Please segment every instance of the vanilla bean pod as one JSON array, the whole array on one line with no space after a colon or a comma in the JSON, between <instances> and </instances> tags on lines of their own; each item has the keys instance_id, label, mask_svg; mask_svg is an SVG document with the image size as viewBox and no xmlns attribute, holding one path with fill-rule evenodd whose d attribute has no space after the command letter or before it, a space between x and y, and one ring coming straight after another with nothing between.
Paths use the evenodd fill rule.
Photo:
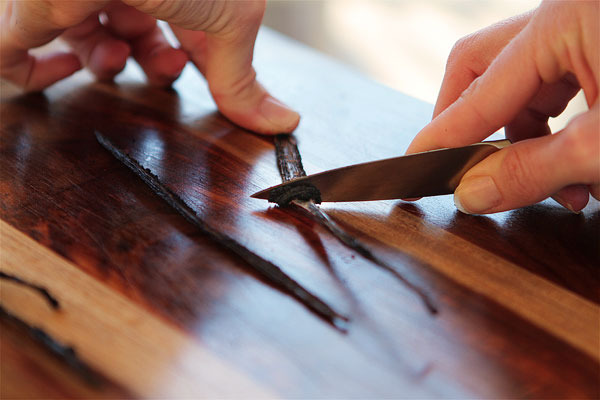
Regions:
<instances>
[{"instance_id":1,"label":"vanilla bean pod","mask_svg":"<svg viewBox=\"0 0 600 400\"><path fill-rule=\"evenodd\" d=\"M250 250L229 236L215 229L198 217L194 210L187 205L180 197L163 184L150 170L146 169L130 156L119 149L107 138L96 131L96 137L99 143L117 159L124 164L140 178L159 196L180 214L206 234L221 245L236 254L245 261L264 278L269 282L298 301L317 315L341 331L345 330L345 325L348 319L334 310L323 301L314 295L282 271L279 267Z\"/></svg>"},{"instance_id":2,"label":"vanilla bean pod","mask_svg":"<svg viewBox=\"0 0 600 400\"><path fill-rule=\"evenodd\" d=\"M32 337L42 345L50 352L59 359L65 363L76 372L89 384L93 386L99 386L101 382L90 367L81 360L73 348L59 342L46 332L38 327L32 326L6 310L0 304L0 318L4 318L14 324L27 330Z\"/></svg>"},{"instance_id":3,"label":"vanilla bean pod","mask_svg":"<svg viewBox=\"0 0 600 400\"><path fill-rule=\"evenodd\" d=\"M431 314L437 314L438 310L435 304L424 290L411 282L390 265L378 257L363 243L344 230L317 205L320 201L320 193L314 194L315 187L311 186L297 188L295 192L285 192L277 194L277 198L269 199L269 201L277 202L280 206L291 203L305 210L318 222L332 233L339 241L379 267L389 272L418 296ZM276 135L275 144L277 163L283 182L306 176L296 141L292 135ZM290 197L298 194L296 198Z\"/></svg>"},{"instance_id":4,"label":"vanilla bean pod","mask_svg":"<svg viewBox=\"0 0 600 400\"><path fill-rule=\"evenodd\" d=\"M283 182L286 182L296 178L304 177L306 175L295 137L292 135L287 135L281 134L276 136L275 137L275 143L276 157L279 171Z\"/></svg>"},{"instance_id":5,"label":"vanilla bean pod","mask_svg":"<svg viewBox=\"0 0 600 400\"><path fill-rule=\"evenodd\" d=\"M81 361L72 347L63 345L57 341L42 329L32 326L10 313L0 305L0 318L5 318L18 325L25 327L29 332L31 336L39 342L51 352L75 370L89 383L96 385L97 381L93 376L90 369ZM24 280L16 276L0 271L0 279L11 281L35 291L44 297L52 309L57 310L60 308L60 304L56 298L49 293L47 289Z\"/></svg>"},{"instance_id":6,"label":"vanilla bean pod","mask_svg":"<svg viewBox=\"0 0 600 400\"><path fill-rule=\"evenodd\" d=\"M43 296L52 309L59 309L60 305L57 299L49 293L47 289L43 287L34 284L26 281L16 276L8 274L4 272L0 271L0 278L5 280L14 282L23 286L31 289Z\"/></svg>"}]
</instances>

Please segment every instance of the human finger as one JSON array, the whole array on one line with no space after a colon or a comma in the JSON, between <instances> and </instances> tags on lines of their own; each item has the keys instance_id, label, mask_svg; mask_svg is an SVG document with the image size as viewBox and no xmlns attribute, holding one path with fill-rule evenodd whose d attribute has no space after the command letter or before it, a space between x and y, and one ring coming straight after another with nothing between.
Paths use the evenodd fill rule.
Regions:
<instances>
[{"instance_id":1,"label":"human finger","mask_svg":"<svg viewBox=\"0 0 600 400\"><path fill-rule=\"evenodd\" d=\"M203 2L191 1L183 3L160 1L151 4L126 0L137 8L158 18L162 18L181 28L205 32L205 75L212 95L220 111L232 121L244 127L257 132L269 134L291 132L299 123L299 115L281 102L270 95L258 81L252 63L254 44L265 6L264 0L236 2L225 1L213 2ZM190 43L180 40L182 46L188 53L195 52Z\"/></svg>"},{"instance_id":2,"label":"human finger","mask_svg":"<svg viewBox=\"0 0 600 400\"><path fill-rule=\"evenodd\" d=\"M580 89L576 79L572 74L568 74L557 82L550 84L542 84L539 90L527 106L521 111L517 115L511 122L506 125L505 130L506 137L514 143L523 140L547 135L551 133L548 123L549 117L554 117L562 113L570 101ZM581 202L581 199L588 196L587 188L582 186L577 188L566 190L562 190L555 195L555 200L567 208L571 209L571 204L577 204ZM420 198L412 198L403 200L407 201L414 201Z\"/></svg>"},{"instance_id":3,"label":"human finger","mask_svg":"<svg viewBox=\"0 0 600 400\"><path fill-rule=\"evenodd\" d=\"M568 74L557 82L550 84L544 83L538 92L526 108L521 111L514 120L505 126L505 136L514 143L523 140L548 135L552 133L548 123L550 117L556 117L562 113L570 101L580 89L577 81L572 74ZM580 204L589 197L589 191L587 185L572 185L561 190L552 196L554 200L573 212L577 212L572 205L575 204Z\"/></svg>"},{"instance_id":4,"label":"human finger","mask_svg":"<svg viewBox=\"0 0 600 400\"><path fill-rule=\"evenodd\" d=\"M269 94L256 78L256 73L252 65L254 43L262 15L262 11L260 17L256 16L248 26L244 28L245 32L238 33L235 37L220 36L207 33L206 68L205 75L215 102L223 114L235 122L254 131L268 134L287 133L293 131L299 123L299 114L280 101Z\"/></svg>"},{"instance_id":5,"label":"human finger","mask_svg":"<svg viewBox=\"0 0 600 400\"><path fill-rule=\"evenodd\" d=\"M131 52L130 46L124 41L119 39L113 35L100 23L99 15L96 11L88 17L80 24L66 30L61 37L73 50L79 57L83 64L100 80L112 80L118 73L122 71Z\"/></svg>"},{"instance_id":6,"label":"human finger","mask_svg":"<svg viewBox=\"0 0 600 400\"><path fill-rule=\"evenodd\" d=\"M203 76L205 76L206 70L206 34L202 31L196 31L182 28L176 25L171 24L170 28L182 47L187 53L190 59Z\"/></svg>"},{"instance_id":7,"label":"human finger","mask_svg":"<svg viewBox=\"0 0 600 400\"><path fill-rule=\"evenodd\" d=\"M469 170L462 179L455 192L455 203L461 211L472 214L492 213L520 207L538 202L569 186L576 184L597 185L600 181L600 137L597 130L600 122L598 102L593 108L571 121L563 131L557 134L526 140L507 147L493 154ZM568 207L574 211L579 211L587 204L588 198L587 192L579 189L569 189L573 191Z\"/></svg>"},{"instance_id":8,"label":"human finger","mask_svg":"<svg viewBox=\"0 0 600 400\"><path fill-rule=\"evenodd\" d=\"M19 2L9 1L6 5L0 19L0 76L29 91L41 90L50 85L70 75L81 68L79 61L75 55L68 53L56 53L38 57L29 54L29 49L40 46L49 42L55 38L62 32L61 21L55 21L47 15L51 8L47 3L38 4L33 2Z\"/></svg>"},{"instance_id":9,"label":"human finger","mask_svg":"<svg viewBox=\"0 0 600 400\"><path fill-rule=\"evenodd\" d=\"M69 76L82 68L78 58L74 54L61 52L35 57L31 55L25 50L13 50L10 55L1 54L5 52L0 50L0 69L2 78L12 82L27 91L37 91L42 90L56 82ZM0 47L3 47L1 41L0 42Z\"/></svg>"},{"instance_id":10,"label":"human finger","mask_svg":"<svg viewBox=\"0 0 600 400\"><path fill-rule=\"evenodd\" d=\"M529 104L509 123L505 127L505 132L507 139L514 143L518 141L550 134L551 132L548 122L550 117L555 117L561 114L565 109L570 101L581 89L573 74L568 74L555 83L544 83Z\"/></svg>"},{"instance_id":11,"label":"human finger","mask_svg":"<svg viewBox=\"0 0 600 400\"><path fill-rule=\"evenodd\" d=\"M168 86L178 78L188 60L187 54L183 50L173 48L166 39L155 18L121 2L115 2L105 9L107 20L105 26L116 36L127 40L131 46L133 57L144 71L150 84L161 86Z\"/></svg>"},{"instance_id":12,"label":"human finger","mask_svg":"<svg viewBox=\"0 0 600 400\"><path fill-rule=\"evenodd\" d=\"M441 87L434 109L433 119L451 104L458 99L462 92L478 77L482 75L504 47L521 31L531 18L533 11L532 11L501 21L465 37L456 42L450 53Z\"/></svg>"},{"instance_id":13,"label":"human finger","mask_svg":"<svg viewBox=\"0 0 600 400\"><path fill-rule=\"evenodd\" d=\"M551 196L555 201L567 209L575 213L579 213L579 211L585 207L589 199L590 191L588 185L580 184L574 184L561 189L559 192Z\"/></svg>"},{"instance_id":14,"label":"human finger","mask_svg":"<svg viewBox=\"0 0 600 400\"><path fill-rule=\"evenodd\" d=\"M515 119L505 126L505 136L513 143L523 140L552 134L548 122L550 117L556 117L562 113L570 101L580 89L577 81L572 74L568 74L557 82L550 84L544 83L529 105L519 113ZM585 185L572 185L562 189L551 197L570 211L578 212L572 204L585 204L589 196L589 188Z\"/></svg>"},{"instance_id":15,"label":"human finger","mask_svg":"<svg viewBox=\"0 0 600 400\"><path fill-rule=\"evenodd\" d=\"M541 86L541 82L535 61L532 55L531 43L527 36L526 27L498 56L483 75L474 80L455 102L428 124L415 138L406 152L411 153L446 147L456 147L480 141L513 120L530 101Z\"/></svg>"}]
</instances>

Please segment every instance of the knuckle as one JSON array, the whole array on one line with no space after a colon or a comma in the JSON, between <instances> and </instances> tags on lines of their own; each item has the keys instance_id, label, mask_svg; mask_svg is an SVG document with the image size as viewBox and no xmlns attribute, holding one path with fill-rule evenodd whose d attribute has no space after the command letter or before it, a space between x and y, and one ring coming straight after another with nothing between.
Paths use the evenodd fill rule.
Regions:
<instances>
[{"instance_id":1,"label":"knuckle","mask_svg":"<svg viewBox=\"0 0 600 400\"><path fill-rule=\"evenodd\" d=\"M444 81L460 81L471 80L482 75L485 71L487 67L482 59L477 43L479 40L476 35L469 35L458 40L454 45L448 57L445 68Z\"/></svg>"},{"instance_id":2,"label":"knuckle","mask_svg":"<svg viewBox=\"0 0 600 400\"><path fill-rule=\"evenodd\" d=\"M201 30L206 30L207 26L213 21L216 7L222 2L216 1L182 1L160 0L123 0L124 3L142 12L176 25L186 29Z\"/></svg>"},{"instance_id":3,"label":"knuckle","mask_svg":"<svg viewBox=\"0 0 600 400\"><path fill-rule=\"evenodd\" d=\"M466 38L461 38L454 44L449 54L446 67L447 70L451 68L460 63L464 56L467 47L465 43Z\"/></svg>"},{"instance_id":4,"label":"knuckle","mask_svg":"<svg viewBox=\"0 0 600 400\"><path fill-rule=\"evenodd\" d=\"M453 46L450 53L450 56L456 57L462 55L469 48L470 36L471 35L467 35L457 40Z\"/></svg>"},{"instance_id":5,"label":"knuckle","mask_svg":"<svg viewBox=\"0 0 600 400\"><path fill-rule=\"evenodd\" d=\"M482 127L486 130L491 130L489 134L500 127L500 122L497 117L496 117L485 108L485 104L477 100L480 96L481 76L473 80L467 88L460 94L459 98L462 102L465 108L465 112L469 115L472 120L476 120L478 126Z\"/></svg>"},{"instance_id":6,"label":"knuckle","mask_svg":"<svg viewBox=\"0 0 600 400\"><path fill-rule=\"evenodd\" d=\"M474 43L474 39L473 35L468 35L458 40L453 46L448 57L447 68L450 68L462 65L468 65L473 64L474 59L473 48Z\"/></svg>"},{"instance_id":7,"label":"knuckle","mask_svg":"<svg viewBox=\"0 0 600 400\"><path fill-rule=\"evenodd\" d=\"M464 100L468 100L477 90L479 86L481 81L481 77L478 77L473 80L465 90L460 94L460 98Z\"/></svg>"},{"instance_id":8,"label":"knuckle","mask_svg":"<svg viewBox=\"0 0 600 400\"><path fill-rule=\"evenodd\" d=\"M50 22L60 29L65 29L76 25L82 22L87 17L88 13L94 10L94 3L84 3L85 7L72 7L70 4L63 1L53 0L45 0L40 4L36 4L36 2L30 2L37 8L37 12L43 12L44 19Z\"/></svg>"},{"instance_id":9,"label":"knuckle","mask_svg":"<svg viewBox=\"0 0 600 400\"><path fill-rule=\"evenodd\" d=\"M237 79L224 85L220 82L209 82L212 95L219 104L222 100L229 99L243 99L250 95L257 84L255 70L252 68L248 73L241 76Z\"/></svg>"},{"instance_id":10,"label":"knuckle","mask_svg":"<svg viewBox=\"0 0 600 400\"><path fill-rule=\"evenodd\" d=\"M246 13L249 19L253 21L258 22L262 21L263 16L266 8L266 0L259 0L255 1L248 2L248 9Z\"/></svg>"},{"instance_id":11,"label":"knuckle","mask_svg":"<svg viewBox=\"0 0 600 400\"><path fill-rule=\"evenodd\" d=\"M263 0L257 1L247 1L239 2L231 1L227 2L219 1L213 3L212 14L206 24L206 31L218 35L222 38L234 41L245 40L249 37L256 35L264 14L265 8L265 3Z\"/></svg>"},{"instance_id":12,"label":"knuckle","mask_svg":"<svg viewBox=\"0 0 600 400\"><path fill-rule=\"evenodd\" d=\"M249 28L258 27L262 20L265 11L266 5L264 0L253 1L246 1L239 4L234 2L230 4L232 8L231 12L232 14L233 25L238 26L243 29L247 27Z\"/></svg>"},{"instance_id":13,"label":"knuckle","mask_svg":"<svg viewBox=\"0 0 600 400\"><path fill-rule=\"evenodd\" d=\"M217 17L214 22L218 25L222 25L222 28L242 28L249 26L259 25L262 19L265 9L265 1L253 1L233 2L222 2L218 1L213 3L213 7L219 9L214 13Z\"/></svg>"},{"instance_id":14,"label":"knuckle","mask_svg":"<svg viewBox=\"0 0 600 400\"><path fill-rule=\"evenodd\" d=\"M586 115L580 115L570 122L567 130L561 133L561 146L568 160L568 165L575 170L575 174L580 177L586 183L590 183L600 181L600 134L597 130L598 123L598 119L590 118Z\"/></svg>"},{"instance_id":15,"label":"knuckle","mask_svg":"<svg viewBox=\"0 0 600 400\"><path fill-rule=\"evenodd\" d=\"M526 161L530 158L523 152L524 148L518 148L516 144L514 147L509 147L503 150L507 153L502 162L501 168L503 176L502 180L505 184L506 190L510 190L510 196L520 199L528 199L533 197L541 191L541 186L537 179L536 168L530 163Z\"/></svg>"},{"instance_id":16,"label":"knuckle","mask_svg":"<svg viewBox=\"0 0 600 400\"><path fill-rule=\"evenodd\" d=\"M183 28L207 32L213 34L226 35L233 35L250 27L258 29L266 7L266 0L225 1L219 0L207 0L203 1L193 0L183 1L161 0L124 0L125 3L153 16L170 22Z\"/></svg>"}]
</instances>

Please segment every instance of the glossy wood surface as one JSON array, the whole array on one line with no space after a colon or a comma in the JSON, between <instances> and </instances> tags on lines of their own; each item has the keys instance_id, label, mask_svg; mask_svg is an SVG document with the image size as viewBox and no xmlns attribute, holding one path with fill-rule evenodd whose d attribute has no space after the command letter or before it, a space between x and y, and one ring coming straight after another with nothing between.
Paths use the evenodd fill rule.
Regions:
<instances>
[{"instance_id":1,"label":"glossy wood surface","mask_svg":"<svg viewBox=\"0 0 600 400\"><path fill-rule=\"evenodd\" d=\"M38 392L62 390L73 398L83 391L110 390L136 397L423 397L548 397L599 398L600 208L595 200L578 216L550 201L494 216L466 216L455 211L451 196L424 199L414 204L397 201L325 204L321 207L339 224L371 247L376 254L430 294L440 310L432 317L404 284L341 244L303 210L276 207L249 195L281 181L275 161L273 140L238 128L218 114L201 77L190 66L171 91L147 87L133 65L112 84L94 83L84 72L40 94L21 96L4 91L1 107L0 177L1 269L46 287L64 305L59 313L51 310L34 293L12 283L2 282L2 306L14 316L73 347L82 361L106 381L105 388L91 388L74 372L57 372L50 378L34 373L41 357L24 369L22 361L2 375L29 382ZM261 80L273 93L302 113L302 121L295 134L307 173L401 154L430 116L431 106L383 87L321 55L264 29L257 44L256 65ZM277 266L350 319L346 335L331 327L180 216L96 142L93 130L99 130L155 174L205 221ZM37 354L33 344L20 344L21 356L12 341L11 359Z\"/></svg>"}]
</instances>

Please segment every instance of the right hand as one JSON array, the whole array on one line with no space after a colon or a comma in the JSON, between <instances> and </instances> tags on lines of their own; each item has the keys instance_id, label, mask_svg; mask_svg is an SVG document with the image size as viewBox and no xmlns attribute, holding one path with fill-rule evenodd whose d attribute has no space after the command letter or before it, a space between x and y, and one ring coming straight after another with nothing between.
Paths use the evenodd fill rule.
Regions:
<instances>
[{"instance_id":1,"label":"right hand","mask_svg":"<svg viewBox=\"0 0 600 400\"><path fill-rule=\"evenodd\" d=\"M545 1L535 11L494 25L459 41L451 54L432 121L415 137L408 150L408 154L444 147L458 147L481 141L502 127L514 144L496 152L467 171L455 192L455 202L460 211L478 214L493 213L533 204L551 196L575 213L587 204L590 194L600 199L600 78L599 47L600 3L596 1ZM569 122L563 131L552 134L548 125L548 117L560 115L574 95L582 88L590 109Z\"/></svg>"}]
</instances>

